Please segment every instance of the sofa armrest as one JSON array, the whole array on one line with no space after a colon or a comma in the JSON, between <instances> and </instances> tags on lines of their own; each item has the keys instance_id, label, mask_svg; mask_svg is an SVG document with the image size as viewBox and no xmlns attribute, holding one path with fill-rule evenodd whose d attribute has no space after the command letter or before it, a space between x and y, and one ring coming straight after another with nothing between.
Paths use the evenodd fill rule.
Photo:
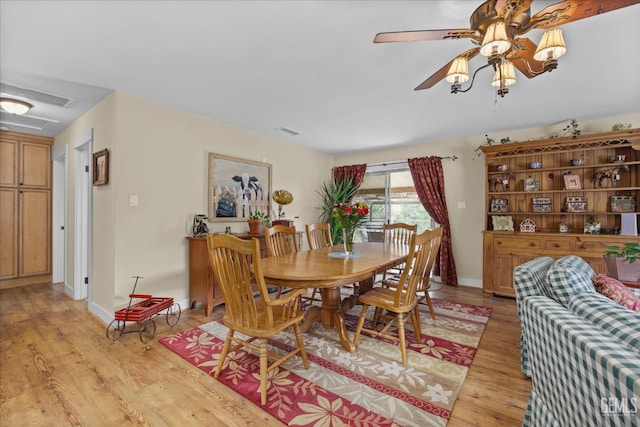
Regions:
<instances>
[{"instance_id":1,"label":"sofa armrest","mask_svg":"<svg viewBox=\"0 0 640 427\"><path fill-rule=\"evenodd\" d=\"M640 408L640 355L625 345L618 342L610 335L548 297L532 296L522 300L522 315L523 333L528 345L533 391L561 426L574 426L600 425L615 426L636 426ZM525 418L537 418L528 413Z\"/></svg>"},{"instance_id":2,"label":"sofa armrest","mask_svg":"<svg viewBox=\"0 0 640 427\"><path fill-rule=\"evenodd\" d=\"M515 267L513 275L518 314L522 327L522 317L521 302L526 297L536 295L545 295L544 284L548 270L554 262L553 257L539 257ZM520 335L520 348L521 370L527 377L531 376L529 365L527 345L524 335Z\"/></svg>"}]
</instances>

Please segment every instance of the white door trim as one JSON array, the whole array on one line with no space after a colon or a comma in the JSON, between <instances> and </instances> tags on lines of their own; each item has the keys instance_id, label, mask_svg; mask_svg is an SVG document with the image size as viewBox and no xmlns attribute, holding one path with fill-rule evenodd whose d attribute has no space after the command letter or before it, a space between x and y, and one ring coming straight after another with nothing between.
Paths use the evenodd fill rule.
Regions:
<instances>
[{"instance_id":1,"label":"white door trim","mask_svg":"<svg viewBox=\"0 0 640 427\"><path fill-rule=\"evenodd\" d=\"M75 199L74 208L75 212L74 223L74 271L73 298L77 300L86 298L91 301L90 287L92 280L91 274L92 256L92 184L91 180L92 174L92 154L93 128L80 135L74 142L75 156Z\"/></svg>"},{"instance_id":2,"label":"white door trim","mask_svg":"<svg viewBox=\"0 0 640 427\"><path fill-rule=\"evenodd\" d=\"M52 213L52 221L53 225L52 236L52 283L63 283L65 288L65 292L69 292L67 281L66 254L67 248L66 239L67 215L66 217L67 195L67 144L53 149L52 153L53 169L53 179L52 194L53 198Z\"/></svg>"}]
</instances>

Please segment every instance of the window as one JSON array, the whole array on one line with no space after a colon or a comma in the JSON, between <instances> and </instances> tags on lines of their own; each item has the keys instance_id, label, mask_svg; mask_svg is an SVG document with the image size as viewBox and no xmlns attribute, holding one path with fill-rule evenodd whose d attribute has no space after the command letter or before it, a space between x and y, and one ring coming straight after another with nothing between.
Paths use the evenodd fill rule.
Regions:
<instances>
[{"instance_id":1,"label":"window","mask_svg":"<svg viewBox=\"0 0 640 427\"><path fill-rule=\"evenodd\" d=\"M418 233L434 228L435 223L425 210L418 198L408 166L406 161L392 164L369 165L363 181L355 197L354 202L365 201L370 207L370 215L361 230L360 241L380 241L382 237L382 228L384 223L392 223L401 222L418 225Z\"/></svg>"}]
</instances>

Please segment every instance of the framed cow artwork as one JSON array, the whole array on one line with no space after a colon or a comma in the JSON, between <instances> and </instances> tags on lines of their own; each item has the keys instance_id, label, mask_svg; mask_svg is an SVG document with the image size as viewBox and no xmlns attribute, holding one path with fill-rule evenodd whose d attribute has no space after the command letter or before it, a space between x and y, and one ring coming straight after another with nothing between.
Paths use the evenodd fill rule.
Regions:
<instances>
[{"instance_id":1,"label":"framed cow artwork","mask_svg":"<svg viewBox=\"0 0 640 427\"><path fill-rule=\"evenodd\" d=\"M270 198L271 190L271 164L259 162L212 153L209 153L209 174L208 193L209 197L208 210L208 221L217 222L246 221L252 213L261 212L271 216Z\"/></svg>"}]
</instances>

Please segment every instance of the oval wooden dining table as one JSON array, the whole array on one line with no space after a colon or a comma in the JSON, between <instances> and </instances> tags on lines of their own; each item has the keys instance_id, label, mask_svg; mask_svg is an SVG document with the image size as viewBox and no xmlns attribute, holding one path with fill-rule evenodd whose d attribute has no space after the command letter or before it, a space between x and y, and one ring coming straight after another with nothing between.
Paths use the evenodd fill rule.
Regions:
<instances>
[{"instance_id":1,"label":"oval wooden dining table","mask_svg":"<svg viewBox=\"0 0 640 427\"><path fill-rule=\"evenodd\" d=\"M320 321L326 327L336 329L342 345L351 353L355 353L356 347L348 337L343 314L357 303L357 295L341 299L340 290L341 286L359 282L359 293L361 294L371 289L376 273L405 262L409 251L408 246L390 243L367 242L354 244L354 256L347 258L341 256L345 247L340 245L298 252L293 254L274 257L266 257L261 260L263 274L267 283L296 289L305 288L317 288L321 290L322 302L321 306L311 306L300 330L305 331L315 322Z\"/></svg>"}]
</instances>

